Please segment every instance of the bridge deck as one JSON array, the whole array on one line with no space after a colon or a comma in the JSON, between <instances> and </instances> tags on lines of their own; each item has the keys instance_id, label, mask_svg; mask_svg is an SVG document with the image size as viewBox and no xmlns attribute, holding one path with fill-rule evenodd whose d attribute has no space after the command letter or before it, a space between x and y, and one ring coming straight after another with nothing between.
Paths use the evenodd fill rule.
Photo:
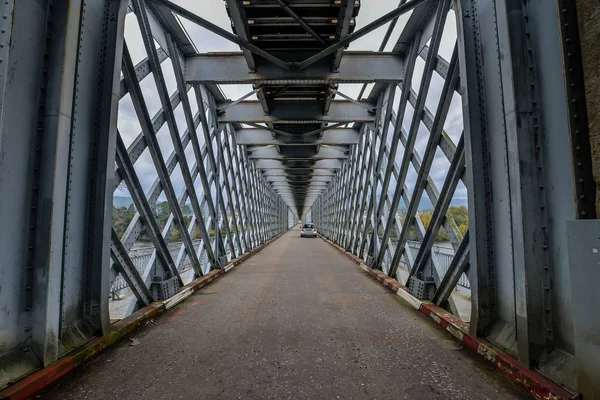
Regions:
<instances>
[{"instance_id":1,"label":"bridge deck","mask_svg":"<svg viewBox=\"0 0 600 400\"><path fill-rule=\"evenodd\" d=\"M296 228L223 278L203 289L133 336L135 344L127 340L94 359L53 386L41 397L53 399L160 398L290 398L503 399L523 398L525 393L489 370L489 366L474 358L447 334L430 323L320 239L300 239Z\"/></svg>"}]
</instances>

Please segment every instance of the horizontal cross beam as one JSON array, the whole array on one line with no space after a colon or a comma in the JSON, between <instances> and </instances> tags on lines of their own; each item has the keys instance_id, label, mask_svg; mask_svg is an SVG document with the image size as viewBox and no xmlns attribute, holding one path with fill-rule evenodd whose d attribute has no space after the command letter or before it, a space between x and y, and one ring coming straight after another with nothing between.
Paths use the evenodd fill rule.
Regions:
<instances>
[{"instance_id":1,"label":"horizontal cross beam","mask_svg":"<svg viewBox=\"0 0 600 400\"><path fill-rule=\"evenodd\" d=\"M359 131L349 128L340 128L324 131L322 137L315 136L305 137L298 136L296 137L273 137L272 132L266 129L238 129L235 133L237 145L305 145L309 144L318 145L350 145L359 143Z\"/></svg>"},{"instance_id":2,"label":"horizontal cross beam","mask_svg":"<svg viewBox=\"0 0 600 400\"><path fill-rule=\"evenodd\" d=\"M345 52L338 72L332 72L329 59L324 59L303 70L286 70L260 59L256 59L257 67L255 73L249 72L247 63L243 53L211 53L188 57L186 63L186 81L192 83L235 84L277 84L281 85L294 84L345 83L400 82L404 75L404 63L402 58L397 55L390 53L356 52Z\"/></svg>"},{"instance_id":3,"label":"horizontal cross beam","mask_svg":"<svg viewBox=\"0 0 600 400\"><path fill-rule=\"evenodd\" d=\"M264 123L268 122L287 123L341 122L346 122L350 123L359 122L372 122L375 117L364 108L348 101L332 101L328 114L324 114L321 102L311 101L296 101L276 102L270 106L269 116L265 114L259 101L244 101L228 108L219 117L219 123L234 123L255 122ZM218 105L218 109L224 109L228 102L223 102ZM374 103L362 102L372 107L375 107Z\"/></svg>"},{"instance_id":4,"label":"horizontal cross beam","mask_svg":"<svg viewBox=\"0 0 600 400\"><path fill-rule=\"evenodd\" d=\"M283 169L265 169L262 174L266 177L293 177L305 177L307 176L312 178L319 177L327 178L328 177L332 177L336 175L332 170L328 169L315 169L303 171L299 170L294 172L301 172L301 174L295 174L290 172Z\"/></svg>"},{"instance_id":5,"label":"horizontal cross beam","mask_svg":"<svg viewBox=\"0 0 600 400\"><path fill-rule=\"evenodd\" d=\"M322 146L317 153L314 148L314 146L285 146L280 148L280 152L279 153L275 147L254 148L248 149L250 153L248 157L250 159L271 159L275 160L298 159L346 159L348 156L347 152L336 148Z\"/></svg>"},{"instance_id":6,"label":"horizontal cross beam","mask_svg":"<svg viewBox=\"0 0 600 400\"><path fill-rule=\"evenodd\" d=\"M270 176L265 176L268 182L279 182L294 183L317 182L329 182L332 180L332 176L318 176L304 175L300 175L296 178L292 176L286 175L279 176L275 175L268 175Z\"/></svg>"},{"instance_id":7,"label":"horizontal cross beam","mask_svg":"<svg viewBox=\"0 0 600 400\"><path fill-rule=\"evenodd\" d=\"M342 166L342 161L338 159L332 159L318 160L313 163L309 166L303 167L295 167L286 165L280 161L276 160L262 159L254 160L256 169L264 169L268 170L272 169L293 170L295 169L308 171L313 170L325 170L340 169Z\"/></svg>"}]
</instances>

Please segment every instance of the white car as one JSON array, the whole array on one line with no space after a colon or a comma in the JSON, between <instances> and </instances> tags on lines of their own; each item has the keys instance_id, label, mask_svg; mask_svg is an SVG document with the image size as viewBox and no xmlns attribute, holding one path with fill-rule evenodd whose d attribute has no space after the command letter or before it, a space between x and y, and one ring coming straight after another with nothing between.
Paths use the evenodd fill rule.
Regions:
<instances>
[{"instance_id":1,"label":"white car","mask_svg":"<svg viewBox=\"0 0 600 400\"><path fill-rule=\"evenodd\" d=\"M311 223L306 223L308 224L303 224L301 228L301 232L300 236L303 237L317 237L317 231L315 226Z\"/></svg>"}]
</instances>

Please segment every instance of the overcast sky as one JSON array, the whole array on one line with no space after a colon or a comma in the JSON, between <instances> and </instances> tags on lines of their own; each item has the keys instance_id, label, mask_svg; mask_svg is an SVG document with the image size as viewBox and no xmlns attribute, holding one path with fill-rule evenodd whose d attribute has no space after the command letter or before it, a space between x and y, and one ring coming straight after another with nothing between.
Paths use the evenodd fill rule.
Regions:
<instances>
[{"instance_id":1,"label":"overcast sky","mask_svg":"<svg viewBox=\"0 0 600 400\"><path fill-rule=\"evenodd\" d=\"M227 14L223 0L173 0L178 4L231 32L231 24ZM199 52L241 51L238 46L186 20L180 19ZM141 130L130 99L128 95L120 101L119 108L118 128L127 147L137 137ZM358 29L397 6L397 0L363 0L356 22ZM146 58L146 54L135 15L129 12L126 19L125 36L128 48L135 64ZM460 97L455 93L444 128L456 144L460 137L463 124ZM134 164L143 187L147 191L155 180L157 175L151 158L147 149ZM449 12L439 53L444 59L449 60L456 41L456 24L454 12ZM151 117L161 108L157 90L152 75L140 82ZM349 50L377 50L387 28L387 24L377 30L352 43ZM450 164L438 148L430 174L437 187L441 189ZM431 112L435 112L443 82L442 77L434 73L426 104ZM165 161L174 149L166 123L157 134ZM226 85L221 87L226 97L236 99L252 90L251 85ZM168 90L170 94L177 90L171 62L168 58L162 65ZM429 133L421 123L415 147L422 158ZM391 50L410 14L401 17L385 50ZM425 61L418 59L412 82L413 89L418 90ZM179 168L175 168L171 177L175 191L178 195L183 189L184 185ZM340 84L339 91L356 98L362 85ZM181 105L174 111L180 135L187 129ZM406 182L411 194L416 180L416 172L411 166ZM412 107L408 105L402 126L408 131L412 116ZM459 183L454 199L467 199L466 189L463 184ZM193 164L194 156L189 145L186 154L190 168ZM130 196L126 188L121 187L115 191L115 196ZM189 94L194 113L198 110L192 90ZM396 160L400 165L404 149L400 144ZM199 195L203 192L198 178L195 185ZM400 94L398 89L394 103L397 104ZM203 143L202 134L199 141Z\"/></svg>"}]
</instances>

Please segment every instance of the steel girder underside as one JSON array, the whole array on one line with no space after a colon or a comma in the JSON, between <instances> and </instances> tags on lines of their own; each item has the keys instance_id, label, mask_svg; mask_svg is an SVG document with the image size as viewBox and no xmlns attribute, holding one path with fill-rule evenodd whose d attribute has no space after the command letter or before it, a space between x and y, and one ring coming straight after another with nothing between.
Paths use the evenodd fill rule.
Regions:
<instances>
[{"instance_id":1,"label":"steel girder underside","mask_svg":"<svg viewBox=\"0 0 600 400\"><path fill-rule=\"evenodd\" d=\"M588 282L600 277L572 267L597 256L568 250L593 245L595 211L589 135L574 2L565 1L402 0L362 26L359 0L224 0L231 27L224 29L182 6L186 1L150 0L52 0L8 0L0 8L6 17L0 35L0 75L2 118L0 137L0 232L4 263L0 268L0 388L54 361L93 338L110 332L110 322L175 292L190 280L222 267L301 221L314 223L321 234L428 300L469 323L470 333L489 342L567 389L592 397L598 393L600 346L584 339L600 325L599 317L586 315L571 299L596 297ZM192 26L235 43L240 51L200 53L187 30ZM382 27L373 51L346 50L349 45ZM227 85L252 84L252 91L238 99L226 98ZM363 85L358 97L344 92L348 84ZM588 292L573 294L577 284Z\"/></svg>"}]
</instances>

